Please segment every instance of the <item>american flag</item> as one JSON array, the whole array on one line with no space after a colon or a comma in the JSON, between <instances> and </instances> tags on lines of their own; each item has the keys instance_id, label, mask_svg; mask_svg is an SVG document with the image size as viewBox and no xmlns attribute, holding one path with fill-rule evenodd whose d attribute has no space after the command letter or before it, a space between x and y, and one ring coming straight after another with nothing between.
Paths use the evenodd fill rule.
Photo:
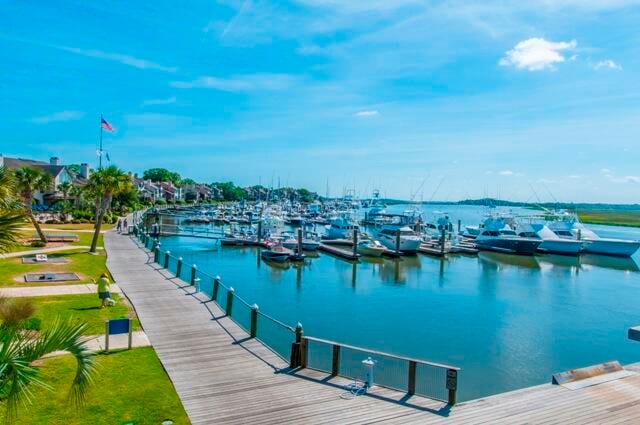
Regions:
<instances>
[{"instance_id":1,"label":"american flag","mask_svg":"<svg viewBox=\"0 0 640 425\"><path fill-rule=\"evenodd\" d=\"M114 129L111 124L101 117L101 128L105 130L110 132L114 132Z\"/></svg>"}]
</instances>

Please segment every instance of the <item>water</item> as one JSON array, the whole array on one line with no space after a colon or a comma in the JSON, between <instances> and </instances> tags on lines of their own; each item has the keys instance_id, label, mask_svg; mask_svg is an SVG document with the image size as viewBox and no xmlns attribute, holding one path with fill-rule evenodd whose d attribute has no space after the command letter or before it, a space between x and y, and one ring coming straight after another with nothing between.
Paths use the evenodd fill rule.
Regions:
<instances>
[{"instance_id":1,"label":"water","mask_svg":"<svg viewBox=\"0 0 640 425\"><path fill-rule=\"evenodd\" d=\"M237 295L260 306L260 310L292 326L301 321L307 335L438 362L448 363L462 368L459 379L459 400L465 400L538 384L550 382L552 373L612 360L628 363L640 360L640 344L626 340L627 329L640 323L636 305L640 295L640 274L636 260L587 255L577 258L547 255L521 257L481 252L477 257L455 256L442 260L421 255L399 259L364 260L354 264L323 254L305 261L304 265L287 268L274 267L260 261L256 248L218 247L213 241L173 237L163 239L162 247L184 257L185 261L212 275L221 275L224 284L234 287ZM477 224L485 210L479 207L447 206L428 206L428 210L448 211L453 220L462 219L465 224ZM640 239L640 229L589 226L602 235Z\"/></svg>"}]
</instances>

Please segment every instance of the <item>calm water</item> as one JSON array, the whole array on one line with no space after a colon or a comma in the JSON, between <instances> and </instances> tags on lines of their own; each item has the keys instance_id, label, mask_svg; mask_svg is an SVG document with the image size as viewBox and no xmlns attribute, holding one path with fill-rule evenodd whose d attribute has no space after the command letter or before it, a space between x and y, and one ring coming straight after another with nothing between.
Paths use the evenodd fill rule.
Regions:
<instances>
[{"instance_id":1,"label":"calm water","mask_svg":"<svg viewBox=\"0 0 640 425\"><path fill-rule=\"evenodd\" d=\"M224 283L234 287L238 295L250 302L256 302L262 311L292 325L299 321L303 324L306 334L370 348L460 366L459 397L463 400L548 382L552 373L616 359L624 363L640 361L640 344L626 341L626 328L639 324L640 274L636 259L617 259L590 255L579 258L545 255L530 258L487 253L475 257L453 256L443 261L422 255L399 259L364 260L356 265L324 254L306 260L304 265L282 269L260 262L256 248L219 247L212 241L174 237L162 239L163 246L211 275L220 275ZM454 220L461 219L464 224L477 224L485 210L478 207L450 206L429 206L428 210L448 211ZM640 230L599 226L589 226L602 235L640 239Z\"/></svg>"}]
</instances>

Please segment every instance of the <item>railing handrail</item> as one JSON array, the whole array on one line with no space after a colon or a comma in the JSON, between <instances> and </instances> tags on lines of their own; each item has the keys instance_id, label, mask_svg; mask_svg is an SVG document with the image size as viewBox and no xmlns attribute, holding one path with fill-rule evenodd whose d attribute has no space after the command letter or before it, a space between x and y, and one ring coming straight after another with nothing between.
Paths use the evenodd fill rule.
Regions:
<instances>
[{"instance_id":1,"label":"railing handrail","mask_svg":"<svg viewBox=\"0 0 640 425\"><path fill-rule=\"evenodd\" d=\"M426 365L444 369L450 369L460 371L459 367L412 358L370 349L354 346L320 338L308 336L304 335L303 338L308 340L325 344L338 346L362 352L370 353L374 355L389 357L409 362L413 362Z\"/></svg>"}]
</instances>

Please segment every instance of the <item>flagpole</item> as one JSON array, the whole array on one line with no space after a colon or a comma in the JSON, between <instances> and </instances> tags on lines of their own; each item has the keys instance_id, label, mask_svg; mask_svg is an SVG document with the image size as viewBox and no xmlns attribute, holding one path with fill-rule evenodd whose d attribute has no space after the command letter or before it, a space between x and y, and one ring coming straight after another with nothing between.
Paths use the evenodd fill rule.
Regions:
<instances>
[{"instance_id":1,"label":"flagpole","mask_svg":"<svg viewBox=\"0 0 640 425\"><path fill-rule=\"evenodd\" d=\"M103 119L103 115L101 113L100 128L100 137L99 156L99 170L102 169L102 151L103 145L102 141L103 133L103 128L102 123Z\"/></svg>"}]
</instances>

